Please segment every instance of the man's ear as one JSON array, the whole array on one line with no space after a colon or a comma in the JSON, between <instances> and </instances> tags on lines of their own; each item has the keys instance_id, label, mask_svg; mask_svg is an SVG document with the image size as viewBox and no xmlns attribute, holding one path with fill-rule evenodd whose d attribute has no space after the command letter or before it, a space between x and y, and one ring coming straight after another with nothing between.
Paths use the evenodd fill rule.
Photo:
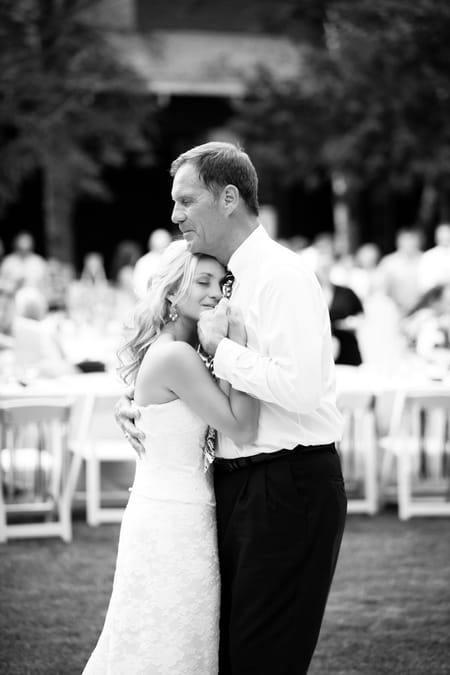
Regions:
<instances>
[{"instance_id":1,"label":"man's ear","mask_svg":"<svg viewBox=\"0 0 450 675\"><path fill-rule=\"evenodd\" d=\"M238 188L232 184L228 184L223 190L222 195L222 199L225 210L227 215L231 215L237 207L239 203L240 196Z\"/></svg>"}]
</instances>

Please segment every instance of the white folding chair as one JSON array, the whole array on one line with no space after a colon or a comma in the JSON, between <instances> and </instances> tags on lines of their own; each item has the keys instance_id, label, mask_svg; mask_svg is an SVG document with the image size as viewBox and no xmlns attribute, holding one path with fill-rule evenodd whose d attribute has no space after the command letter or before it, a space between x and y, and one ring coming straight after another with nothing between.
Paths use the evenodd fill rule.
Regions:
<instances>
[{"instance_id":1,"label":"white folding chair","mask_svg":"<svg viewBox=\"0 0 450 675\"><path fill-rule=\"evenodd\" d=\"M389 433L379 441L385 453L382 465L382 489L385 494L389 493L390 484L395 480L394 486L398 505L399 519L404 520L414 516L450 516L450 392L437 393L433 390L428 392L399 392L395 401Z\"/></svg>"},{"instance_id":2,"label":"white folding chair","mask_svg":"<svg viewBox=\"0 0 450 675\"><path fill-rule=\"evenodd\" d=\"M75 495L84 497L86 504L86 520L89 525L96 526L102 523L120 522L129 493L128 488L131 484L135 466L136 454L121 432L115 421L113 414L114 405L117 400L117 394L104 394L88 395L80 407L80 415L75 432L71 440L70 447L74 454L74 460L69 483L75 490ZM106 489L102 487L103 471L108 464L120 467L124 474L122 482L128 479L128 487L121 489ZM76 486L83 461L85 465L85 490L82 494L76 491Z\"/></svg>"},{"instance_id":3,"label":"white folding chair","mask_svg":"<svg viewBox=\"0 0 450 675\"><path fill-rule=\"evenodd\" d=\"M372 515L378 511L378 480L377 457L376 428L374 406L374 396L369 392L355 391L339 392L337 399L338 406L344 418L344 430L342 439L338 444L338 449L341 459L348 500L348 513L364 513Z\"/></svg>"},{"instance_id":4,"label":"white folding chair","mask_svg":"<svg viewBox=\"0 0 450 675\"><path fill-rule=\"evenodd\" d=\"M0 456L0 543L12 538L43 537L60 536L66 543L72 539L71 516L71 496L67 483L69 457L68 448L68 427L73 405L72 400L50 397L33 398L0 401L0 427L1 433Z\"/></svg>"}]
</instances>

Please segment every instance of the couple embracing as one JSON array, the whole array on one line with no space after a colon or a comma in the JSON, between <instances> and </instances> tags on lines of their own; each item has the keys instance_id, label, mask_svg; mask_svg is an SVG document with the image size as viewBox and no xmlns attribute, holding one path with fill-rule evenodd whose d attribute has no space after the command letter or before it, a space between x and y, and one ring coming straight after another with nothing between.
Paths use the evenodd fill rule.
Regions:
<instances>
[{"instance_id":1,"label":"couple embracing","mask_svg":"<svg viewBox=\"0 0 450 675\"><path fill-rule=\"evenodd\" d=\"M137 311L133 333L125 347L124 380L133 384L133 394L122 398L117 407L117 420L138 453L135 479L122 522L113 590L102 634L84 670L85 675L298 675L306 673L315 649L342 538L347 502L339 460L334 443L340 437L342 422L335 401L335 378L328 310L317 280L293 252L273 241L258 222L257 174L247 154L233 144L213 142L198 146L179 156L171 165L173 209L172 219L184 237L168 246L146 296ZM230 298L222 298L222 285L228 270L235 277Z\"/></svg>"}]
</instances>

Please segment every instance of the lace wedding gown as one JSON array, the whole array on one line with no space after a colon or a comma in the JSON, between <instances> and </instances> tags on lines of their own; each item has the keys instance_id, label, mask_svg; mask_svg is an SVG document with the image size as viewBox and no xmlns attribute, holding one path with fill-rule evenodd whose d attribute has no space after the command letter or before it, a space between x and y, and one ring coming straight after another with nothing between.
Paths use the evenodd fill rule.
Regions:
<instances>
[{"instance_id":1,"label":"lace wedding gown","mask_svg":"<svg viewBox=\"0 0 450 675\"><path fill-rule=\"evenodd\" d=\"M214 497L211 472L204 474L202 448L206 425L180 399L168 403L141 407L138 425L145 433L146 456L137 460L136 473L129 501L122 520L113 590L102 633L83 673L89 675L216 675L218 670L219 573L218 569Z\"/></svg>"}]
</instances>

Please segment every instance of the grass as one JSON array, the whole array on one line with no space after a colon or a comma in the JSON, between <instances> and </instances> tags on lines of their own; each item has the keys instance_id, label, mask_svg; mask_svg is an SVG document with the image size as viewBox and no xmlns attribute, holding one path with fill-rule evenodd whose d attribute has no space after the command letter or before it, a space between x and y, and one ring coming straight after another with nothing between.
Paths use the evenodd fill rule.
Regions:
<instances>
[{"instance_id":1,"label":"grass","mask_svg":"<svg viewBox=\"0 0 450 675\"><path fill-rule=\"evenodd\" d=\"M446 519L416 519L401 523L394 512L386 512L374 518L349 516L340 558L319 642L309 675L438 675L450 673L450 522ZM94 529L76 521L73 542L67 545L57 540L14 541L0 547L0 673L7 675L75 675L80 673L96 641L102 625L111 588L118 532L118 525L105 525Z\"/></svg>"}]
</instances>

